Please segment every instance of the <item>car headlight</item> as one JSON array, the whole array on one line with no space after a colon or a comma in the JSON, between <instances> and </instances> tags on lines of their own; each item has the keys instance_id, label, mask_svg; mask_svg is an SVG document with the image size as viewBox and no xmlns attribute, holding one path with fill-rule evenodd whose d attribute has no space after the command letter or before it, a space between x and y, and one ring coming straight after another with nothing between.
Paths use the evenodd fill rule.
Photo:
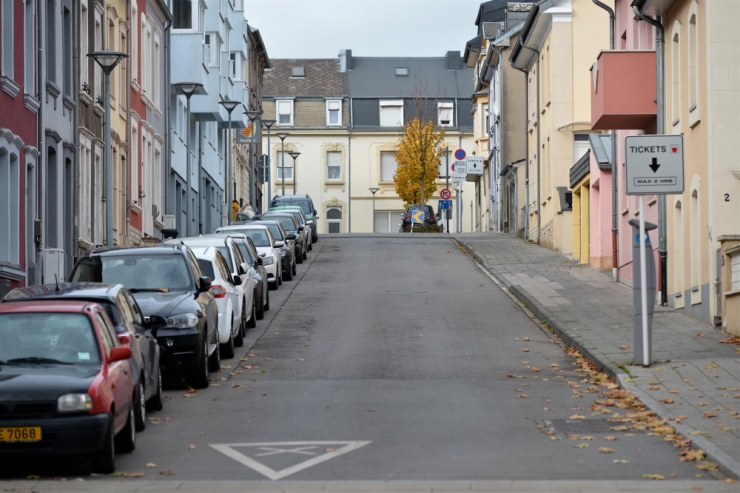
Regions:
<instances>
[{"instance_id":1,"label":"car headlight","mask_svg":"<svg viewBox=\"0 0 740 493\"><path fill-rule=\"evenodd\" d=\"M197 325L198 318L194 313L190 313L183 314L174 316L167 318L167 326L171 328L189 328Z\"/></svg>"},{"instance_id":2,"label":"car headlight","mask_svg":"<svg viewBox=\"0 0 740 493\"><path fill-rule=\"evenodd\" d=\"M272 265L274 261L273 257L269 256L271 257L263 257L263 264L266 265Z\"/></svg>"},{"instance_id":3,"label":"car headlight","mask_svg":"<svg viewBox=\"0 0 740 493\"><path fill-rule=\"evenodd\" d=\"M83 393L85 394L65 394L59 397L57 403L57 411L61 413L90 411L93 407L93 402L92 398L89 394Z\"/></svg>"}]
</instances>

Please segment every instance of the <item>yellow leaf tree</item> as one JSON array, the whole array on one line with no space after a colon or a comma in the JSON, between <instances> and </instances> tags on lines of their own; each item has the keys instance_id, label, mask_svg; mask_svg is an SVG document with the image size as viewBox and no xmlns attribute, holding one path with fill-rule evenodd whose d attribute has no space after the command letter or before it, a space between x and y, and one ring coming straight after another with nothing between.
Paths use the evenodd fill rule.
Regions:
<instances>
[{"instance_id":1,"label":"yellow leaf tree","mask_svg":"<svg viewBox=\"0 0 740 493\"><path fill-rule=\"evenodd\" d=\"M438 176L438 167L440 163L440 157L445 153L441 145L444 139L444 130L436 127L433 122L422 118L415 118L406 123L400 134L395 159L398 164L394 177L395 189L400 198L404 200L407 206L413 204L420 204L423 210L426 198L431 196L436 189L436 180Z\"/></svg>"}]
</instances>

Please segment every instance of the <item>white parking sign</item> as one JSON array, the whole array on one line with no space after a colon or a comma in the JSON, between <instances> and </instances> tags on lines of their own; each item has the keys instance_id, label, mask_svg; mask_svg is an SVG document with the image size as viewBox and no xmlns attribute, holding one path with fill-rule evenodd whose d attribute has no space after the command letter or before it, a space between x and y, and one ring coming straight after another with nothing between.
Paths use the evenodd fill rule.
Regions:
<instances>
[{"instance_id":1,"label":"white parking sign","mask_svg":"<svg viewBox=\"0 0 740 493\"><path fill-rule=\"evenodd\" d=\"M625 137L625 167L626 195L681 194L684 190L684 168L683 135L641 135Z\"/></svg>"}]
</instances>

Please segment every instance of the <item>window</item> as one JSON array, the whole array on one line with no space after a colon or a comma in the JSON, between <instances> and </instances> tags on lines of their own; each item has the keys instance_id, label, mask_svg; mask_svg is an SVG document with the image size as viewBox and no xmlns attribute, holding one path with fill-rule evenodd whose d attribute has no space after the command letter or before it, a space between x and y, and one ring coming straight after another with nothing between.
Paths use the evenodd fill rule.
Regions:
<instances>
[{"instance_id":1,"label":"window","mask_svg":"<svg viewBox=\"0 0 740 493\"><path fill-rule=\"evenodd\" d=\"M161 54L160 56L161 48L161 41L159 33L155 33L154 37L153 58L152 90L151 98L155 107L159 109L161 104L161 91L160 87L161 83Z\"/></svg>"},{"instance_id":2,"label":"window","mask_svg":"<svg viewBox=\"0 0 740 493\"><path fill-rule=\"evenodd\" d=\"M394 72L396 76L407 76L409 75L409 71L408 67L396 67Z\"/></svg>"},{"instance_id":3,"label":"window","mask_svg":"<svg viewBox=\"0 0 740 493\"><path fill-rule=\"evenodd\" d=\"M56 60L57 62L56 46L57 42L56 37L56 17L55 0L46 0L46 58L47 80L49 81L56 82ZM9 75L12 77L12 68ZM2 2L5 4L10 2Z\"/></svg>"},{"instance_id":4,"label":"window","mask_svg":"<svg viewBox=\"0 0 740 493\"><path fill-rule=\"evenodd\" d=\"M692 288L700 286L701 282L701 240L700 208L700 203L698 197L698 189L694 188L691 193L690 202L690 262L691 266L690 273L690 282Z\"/></svg>"},{"instance_id":5,"label":"window","mask_svg":"<svg viewBox=\"0 0 740 493\"><path fill-rule=\"evenodd\" d=\"M174 0L172 5L173 9L173 29L193 29L193 11L192 4L194 0Z\"/></svg>"},{"instance_id":6,"label":"window","mask_svg":"<svg viewBox=\"0 0 740 493\"><path fill-rule=\"evenodd\" d=\"M276 100L276 117L278 126L293 126L293 100Z\"/></svg>"},{"instance_id":7,"label":"window","mask_svg":"<svg viewBox=\"0 0 740 493\"><path fill-rule=\"evenodd\" d=\"M164 206L162 198L162 191L163 187L162 184L164 173L162 166L162 145L159 140L155 140L154 149L152 180L152 189L153 187L152 201L153 205L157 206L159 212L156 216L153 214L155 220L159 217L161 217Z\"/></svg>"},{"instance_id":8,"label":"window","mask_svg":"<svg viewBox=\"0 0 740 493\"><path fill-rule=\"evenodd\" d=\"M326 102L327 122L327 126L341 126L342 122L341 110L342 106L342 100L327 100Z\"/></svg>"},{"instance_id":9,"label":"window","mask_svg":"<svg viewBox=\"0 0 740 493\"><path fill-rule=\"evenodd\" d=\"M131 176L131 200L132 204L139 204L139 171L140 163L139 158L138 121L134 119L132 120L131 137L131 169L132 167Z\"/></svg>"},{"instance_id":10,"label":"window","mask_svg":"<svg viewBox=\"0 0 740 493\"><path fill-rule=\"evenodd\" d=\"M97 63L93 62L94 70L95 87L94 88L94 100L102 106L102 82L103 74L102 70ZM96 12L94 35L94 44L93 51L97 51L102 50L102 25L101 27L102 19L100 13Z\"/></svg>"},{"instance_id":11,"label":"window","mask_svg":"<svg viewBox=\"0 0 740 493\"><path fill-rule=\"evenodd\" d=\"M483 104L482 107L483 129L483 135L489 136L491 132L491 115L489 109L489 104Z\"/></svg>"},{"instance_id":12,"label":"window","mask_svg":"<svg viewBox=\"0 0 740 493\"><path fill-rule=\"evenodd\" d=\"M125 103L128 86L128 59L125 58L120 61L115 70L117 71L120 82L121 98L121 104ZM123 31L124 25L122 22L119 26L120 45L123 51L127 50L127 40L125 31Z\"/></svg>"},{"instance_id":13,"label":"window","mask_svg":"<svg viewBox=\"0 0 740 493\"><path fill-rule=\"evenodd\" d=\"M230 53L229 56L229 73L232 79L240 79L237 76L238 73L236 69L236 58L237 54L235 53Z\"/></svg>"},{"instance_id":14,"label":"window","mask_svg":"<svg viewBox=\"0 0 740 493\"><path fill-rule=\"evenodd\" d=\"M14 2L3 1L1 10L2 16L2 53L2 75L12 79L14 74L13 73L14 59L13 55L14 47L14 40L13 19L14 21L13 8Z\"/></svg>"},{"instance_id":15,"label":"window","mask_svg":"<svg viewBox=\"0 0 740 493\"><path fill-rule=\"evenodd\" d=\"M336 233L341 233L341 225L342 213L341 208L335 207L327 209L327 229L329 234Z\"/></svg>"},{"instance_id":16,"label":"window","mask_svg":"<svg viewBox=\"0 0 740 493\"><path fill-rule=\"evenodd\" d=\"M698 7L697 1L693 0L689 12L689 51L688 55L689 75L688 79L689 89L689 125L693 127L699 121L700 115L698 110L699 102L699 86L700 82L699 65L699 47L697 13Z\"/></svg>"},{"instance_id":17,"label":"window","mask_svg":"<svg viewBox=\"0 0 740 493\"><path fill-rule=\"evenodd\" d=\"M296 67L292 67L291 77L294 78L304 78L305 76L305 68L302 66L294 66Z\"/></svg>"},{"instance_id":18,"label":"window","mask_svg":"<svg viewBox=\"0 0 740 493\"><path fill-rule=\"evenodd\" d=\"M327 180L332 181L337 181L341 180L341 152L337 151L327 151Z\"/></svg>"},{"instance_id":19,"label":"window","mask_svg":"<svg viewBox=\"0 0 740 493\"><path fill-rule=\"evenodd\" d=\"M440 162L438 166L438 175L440 179L447 179L451 174L451 169L448 175L448 166L452 166L454 162L454 157L451 151L447 150L446 156L442 155L440 158Z\"/></svg>"},{"instance_id":20,"label":"window","mask_svg":"<svg viewBox=\"0 0 740 493\"><path fill-rule=\"evenodd\" d=\"M107 45L108 43L107 49L114 51L116 50L115 42L116 38L115 33L115 23L110 17L108 20ZM115 103L115 99L117 99L117 87L115 83L115 76L109 78L109 86L111 102L110 103L113 108Z\"/></svg>"},{"instance_id":21,"label":"window","mask_svg":"<svg viewBox=\"0 0 740 493\"><path fill-rule=\"evenodd\" d=\"M403 126L403 101L381 101L379 102L380 114L380 127L398 127Z\"/></svg>"},{"instance_id":22,"label":"window","mask_svg":"<svg viewBox=\"0 0 740 493\"><path fill-rule=\"evenodd\" d=\"M674 280L675 278L674 289L675 292L682 293L685 287L684 272L684 221L682 211L682 202L677 200L675 204L674 221L674 241L673 245L674 271Z\"/></svg>"},{"instance_id":23,"label":"window","mask_svg":"<svg viewBox=\"0 0 740 493\"><path fill-rule=\"evenodd\" d=\"M454 122L453 117L453 103L449 102L442 102L438 104L438 126L453 126Z\"/></svg>"},{"instance_id":24,"label":"window","mask_svg":"<svg viewBox=\"0 0 740 493\"><path fill-rule=\"evenodd\" d=\"M138 19L138 13L136 7L136 2L132 2L132 39L131 62L131 75L132 81L138 84L139 78L139 46L140 32L138 28L139 24Z\"/></svg>"},{"instance_id":25,"label":"window","mask_svg":"<svg viewBox=\"0 0 740 493\"><path fill-rule=\"evenodd\" d=\"M18 158L16 154L10 154L6 148L0 148L0 260L20 265L18 233L20 224L20 180Z\"/></svg>"},{"instance_id":26,"label":"window","mask_svg":"<svg viewBox=\"0 0 740 493\"><path fill-rule=\"evenodd\" d=\"M24 75L25 93L30 94L35 94L35 39L35 32L34 28L35 16L35 4L34 0L27 0L25 4L24 31Z\"/></svg>"},{"instance_id":27,"label":"window","mask_svg":"<svg viewBox=\"0 0 740 493\"><path fill-rule=\"evenodd\" d=\"M673 27L673 31L671 51L671 117L674 128L680 122L681 108L681 87L680 80L681 76L680 53L681 49L680 40L680 23L676 21Z\"/></svg>"},{"instance_id":28,"label":"window","mask_svg":"<svg viewBox=\"0 0 740 493\"><path fill-rule=\"evenodd\" d=\"M394 175L397 167L397 163L395 159L395 152L389 151L384 151L380 153L380 181L387 182L392 182L394 179Z\"/></svg>"},{"instance_id":29,"label":"window","mask_svg":"<svg viewBox=\"0 0 740 493\"><path fill-rule=\"evenodd\" d=\"M284 153L278 150L277 155L277 160L276 164L277 168L277 180L282 181L284 176L284 181L289 181L293 180L293 159L288 152Z\"/></svg>"}]
</instances>

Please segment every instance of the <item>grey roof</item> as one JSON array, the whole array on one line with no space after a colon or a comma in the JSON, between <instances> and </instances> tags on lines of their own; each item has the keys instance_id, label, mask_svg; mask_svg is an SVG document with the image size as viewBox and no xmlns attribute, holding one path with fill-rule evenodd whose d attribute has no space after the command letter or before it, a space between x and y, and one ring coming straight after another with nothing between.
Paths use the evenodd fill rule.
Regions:
<instances>
[{"instance_id":1,"label":"grey roof","mask_svg":"<svg viewBox=\"0 0 740 493\"><path fill-rule=\"evenodd\" d=\"M483 22L483 37L488 40L494 39L499 33L504 30L505 23L501 22Z\"/></svg>"},{"instance_id":2,"label":"grey roof","mask_svg":"<svg viewBox=\"0 0 740 493\"><path fill-rule=\"evenodd\" d=\"M449 52L447 57L353 57L352 68L348 73L349 91L352 98L408 98L413 96L417 90L422 90L426 96L441 99L460 98L470 99L470 87L473 81L473 70L461 64L459 70L448 70L448 57L454 55L459 57L459 52ZM395 76L396 67L408 67L409 76Z\"/></svg>"},{"instance_id":3,"label":"grey roof","mask_svg":"<svg viewBox=\"0 0 740 493\"><path fill-rule=\"evenodd\" d=\"M603 169L611 169L611 164L612 151L611 138L609 135L589 134L589 141L593 152L599 167Z\"/></svg>"},{"instance_id":4,"label":"grey roof","mask_svg":"<svg viewBox=\"0 0 740 493\"><path fill-rule=\"evenodd\" d=\"M569 175L571 188L581 180L585 176L589 173L590 169L590 149L570 168Z\"/></svg>"},{"instance_id":5,"label":"grey roof","mask_svg":"<svg viewBox=\"0 0 740 493\"><path fill-rule=\"evenodd\" d=\"M340 73L339 59L272 59L272 69L264 73L263 95L267 97L282 96L309 97L340 96L348 96L348 90L347 73ZM299 78L292 77L293 67L303 66L305 73L305 77Z\"/></svg>"}]
</instances>

